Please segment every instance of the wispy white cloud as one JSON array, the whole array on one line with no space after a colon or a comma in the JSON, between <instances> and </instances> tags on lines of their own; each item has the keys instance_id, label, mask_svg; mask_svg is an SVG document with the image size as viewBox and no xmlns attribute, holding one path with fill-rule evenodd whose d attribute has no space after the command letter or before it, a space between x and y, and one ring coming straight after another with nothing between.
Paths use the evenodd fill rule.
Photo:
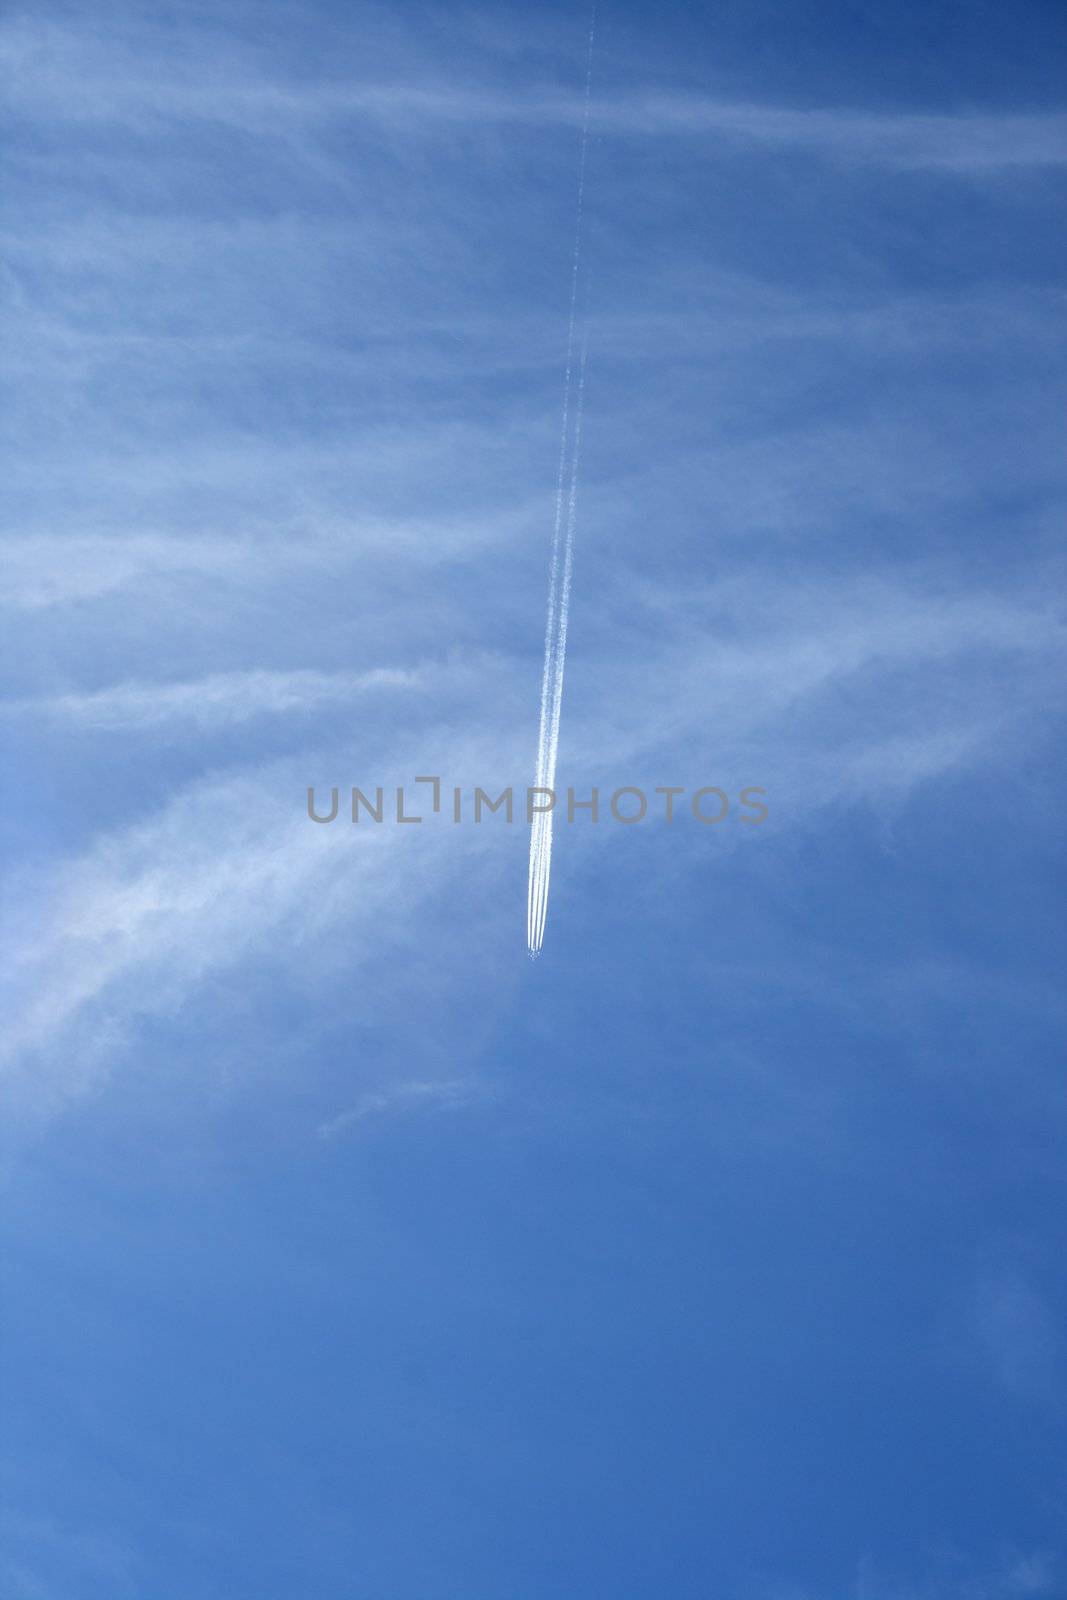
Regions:
<instances>
[{"instance_id":1,"label":"wispy white cloud","mask_svg":"<svg viewBox=\"0 0 1067 1600\"><path fill-rule=\"evenodd\" d=\"M607 129L640 135L675 133L702 136L718 136L759 146L789 148L850 163L859 162L905 168L931 168L962 174L976 174L1027 165L1061 165L1067 162L1067 117L1056 113L1011 115L875 114L847 108L802 109L726 103L702 96L651 93L618 102L609 101L599 110Z\"/></svg>"},{"instance_id":2,"label":"wispy white cloud","mask_svg":"<svg viewBox=\"0 0 1067 1600\"><path fill-rule=\"evenodd\" d=\"M1058 1587L1059 1562L1046 1551L1012 1552L995 1565L984 1566L958 1553L946 1553L926 1575L918 1578L893 1578L868 1558L862 1561L849 1594L849 1600L1022 1600L1028 1596L1052 1596Z\"/></svg>"},{"instance_id":3,"label":"wispy white cloud","mask_svg":"<svg viewBox=\"0 0 1067 1600\"><path fill-rule=\"evenodd\" d=\"M313 827L303 814L306 784L410 782L418 772L442 771L446 781L526 784L530 734L507 710L536 688L537 662L498 656L491 669L437 682L433 731L422 750L405 734L378 740L380 767L353 771L351 747L336 740L283 762L210 774L185 785L163 809L105 833L76 858L22 873L13 904L6 1053L26 1092L61 1102L84 1081L69 1040L98 1034L117 1050L113 1027L135 1027L137 1016L180 1005L215 973L244 964L270 941L304 963L340 934L357 970L365 943L389 937L397 951L448 945L440 894L458 876L501 887L495 906L510 905L519 949L524 827ZM560 783L745 781L766 786L795 829L816 826L822 808L905 802L916 788L986 764L1031 738L1030 717L1046 706L1051 664L1062 655L1062 633L1039 601L980 592L934 598L928 580L911 587L885 573L859 586L851 579L728 581L719 590L655 595L618 653L576 673L567 749L561 757ZM218 694L287 695L293 686L269 675L224 679ZM122 689L114 691L110 713L154 718L163 708ZM566 849L597 849L607 837L603 830L576 830ZM651 618L666 605L677 619L673 636L658 640ZM187 684L178 696L182 706L198 692ZM493 946L507 969L506 947Z\"/></svg>"},{"instance_id":4,"label":"wispy white cloud","mask_svg":"<svg viewBox=\"0 0 1067 1600\"><path fill-rule=\"evenodd\" d=\"M10 1044L63 1099L76 1083L70 1041L133 1032L142 1013L185 1003L214 974L243 965L282 929L304 956L340 936L360 945L387 926L406 953L443 934L428 907L469 851L506 880L509 852L488 829L418 845L390 830L340 849L301 817L307 782L390 781L452 761L458 779L525 780L531 749L562 335L551 294L487 293L483 239L509 227L492 137L470 186L439 194L424 139L506 126L566 130L580 114L580 97L458 69L451 80L407 46L365 80L321 77L243 45L170 56L144 10L131 37L15 19L6 36L18 117L94 122L101 136L67 157L92 169L92 204L30 207L12 223L10 287L20 303L21 437L5 480L26 520L0 551L20 685L11 716L131 736L123 759L151 764L162 735L265 719L259 762L229 771L183 769L169 805L120 817L60 863L26 864ZM855 556L872 521L914 553L972 506L1015 505L1036 543L1061 477L1051 450L1055 405L1032 374L1062 329L1063 299L1047 288L973 274L954 288L885 289L885 273L835 271L795 287L709 263L689 248L644 268L648 239L607 197L600 221L622 241L594 312L589 465L561 781L714 781L723 771L772 787L801 827L830 805L894 804L1027 741L1052 703L1063 634L1037 578L1028 587L902 556L896 567ZM1057 115L918 116L746 104L652 88L597 98L597 118L609 137L674 140L982 175L1064 160L1064 120ZM230 208L280 142L301 180L285 204ZM220 131L257 137L224 139L224 187L201 206L197 164ZM313 759L269 762L273 736L294 712ZM336 726L348 709L382 769L356 771ZM311 160L347 168L350 187L305 193ZM957 362L977 350L997 376L976 394ZM42 148L28 140L17 154L37 193ZM167 209L154 203L163 160L181 198ZM402 187L373 165L381 153L410 165ZM381 697L405 689L402 730ZM361 142L337 159L337 133L382 136ZM41 654L20 647L43 622L50 630Z\"/></svg>"},{"instance_id":5,"label":"wispy white cloud","mask_svg":"<svg viewBox=\"0 0 1067 1600\"><path fill-rule=\"evenodd\" d=\"M300 575L315 574L326 585L363 560L403 562L420 568L445 565L485 545L511 538L530 526L541 508L515 501L495 512L483 507L464 516L344 515L326 488L317 502L304 503L300 489L309 476L333 469L343 458L343 450L292 452L281 462L251 448L221 453L214 463L198 453L197 468L220 488L230 488L261 471L280 482L297 477L301 486L291 496L287 511L268 523L265 514L245 509L242 520L257 530L246 534L229 528L200 533L179 527L168 533L144 533L135 525L126 531L13 532L0 549L0 609L31 612L101 599L121 590L165 594L187 579L232 590L285 584ZM165 500L168 480L157 461L126 462L126 485L135 494L140 486ZM427 439L427 451L431 458L436 446ZM395 456L398 471L405 457Z\"/></svg>"},{"instance_id":6,"label":"wispy white cloud","mask_svg":"<svg viewBox=\"0 0 1067 1600\"><path fill-rule=\"evenodd\" d=\"M324 1121L318 1128L319 1137L330 1140L348 1132L367 1120L389 1115L462 1108L475 1102L485 1095L485 1086L474 1079L400 1081L380 1089L366 1091L353 1106Z\"/></svg>"},{"instance_id":7,"label":"wispy white cloud","mask_svg":"<svg viewBox=\"0 0 1067 1600\"><path fill-rule=\"evenodd\" d=\"M306 670L279 672L260 670L215 674L181 683L123 683L89 694L68 694L0 702L0 714L51 719L89 730L148 730L175 723L206 727L224 727L258 716L312 711L323 706L351 702L372 690L417 687L422 680L418 670L380 669L362 673L325 673Z\"/></svg>"},{"instance_id":8,"label":"wispy white cloud","mask_svg":"<svg viewBox=\"0 0 1067 1600\"><path fill-rule=\"evenodd\" d=\"M581 94L552 85L508 91L478 81L350 82L264 75L236 52L206 75L171 59L147 35L135 52L119 45L105 48L91 33L22 21L9 26L1 54L10 71L15 110L81 123L88 121L162 129L173 121L206 123L284 142L348 120L410 135L491 124L578 128L582 117ZM789 107L729 100L652 86L622 94L599 94L594 107L599 131L625 138L685 137L801 152L833 160L976 176L1021 167L1067 164L1067 116L1057 112L969 113L877 113L854 107Z\"/></svg>"},{"instance_id":9,"label":"wispy white cloud","mask_svg":"<svg viewBox=\"0 0 1067 1600\"><path fill-rule=\"evenodd\" d=\"M939 593L935 574L918 568L910 578L869 569L864 579L753 574L686 590L623 579L609 611L626 640L626 653L615 656L609 672L601 662L588 690L579 680L572 692L585 715L579 747L589 763L646 763L649 751L708 749L720 767L757 769L810 795L838 796L906 791L924 777L949 770L1059 696L1049 667L1067 651L1067 637L1055 603L1038 594ZM638 646L668 611L673 620L670 641L647 655Z\"/></svg>"},{"instance_id":10,"label":"wispy white cloud","mask_svg":"<svg viewBox=\"0 0 1067 1600\"><path fill-rule=\"evenodd\" d=\"M914 1564L919 1570L907 1576L896 1576L869 1557L861 1558L850 1581L828 1593L825 1589L815 1591L804 1584L782 1581L760 1584L745 1592L755 1600L1021 1600L1034 1596L1054 1596L1059 1589L1061 1562L1047 1551L1011 1551L993 1565L970 1559L947 1541L939 1559L927 1557Z\"/></svg>"},{"instance_id":11,"label":"wispy white cloud","mask_svg":"<svg viewBox=\"0 0 1067 1600\"><path fill-rule=\"evenodd\" d=\"M11 608L35 610L101 596L147 574L171 574L192 569L215 575L234 568L248 554L233 543L192 538L176 539L140 534L125 536L101 535L50 537L46 535L14 536L5 541L0 558L0 603Z\"/></svg>"}]
</instances>

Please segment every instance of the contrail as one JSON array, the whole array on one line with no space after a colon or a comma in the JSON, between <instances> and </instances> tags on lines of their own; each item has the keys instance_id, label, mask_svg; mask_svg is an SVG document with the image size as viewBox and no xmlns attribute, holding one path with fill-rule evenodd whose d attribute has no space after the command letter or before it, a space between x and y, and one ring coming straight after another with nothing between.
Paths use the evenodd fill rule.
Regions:
<instances>
[{"instance_id":1,"label":"contrail","mask_svg":"<svg viewBox=\"0 0 1067 1600\"><path fill-rule=\"evenodd\" d=\"M596 13L595 4L590 19L577 189L576 216L561 425L560 454L551 552L535 788L554 791L568 628L581 447L588 327L587 316L583 307L579 353L575 358L589 124ZM551 865L553 822L552 811L537 812L532 822L528 878L527 935L529 954L535 958L543 945Z\"/></svg>"}]
</instances>

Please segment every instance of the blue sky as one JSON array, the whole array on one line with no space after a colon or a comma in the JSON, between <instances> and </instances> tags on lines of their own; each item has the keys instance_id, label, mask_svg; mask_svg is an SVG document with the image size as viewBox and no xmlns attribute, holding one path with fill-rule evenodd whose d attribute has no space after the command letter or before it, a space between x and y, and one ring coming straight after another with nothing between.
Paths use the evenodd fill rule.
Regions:
<instances>
[{"instance_id":1,"label":"blue sky","mask_svg":"<svg viewBox=\"0 0 1067 1600\"><path fill-rule=\"evenodd\" d=\"M1061 883L1064 252L1067 15L1055 4L602 4L598 21L585 237L590 353L560 784L764 787L768 821L558 827L545 953L525 955L526 829L520 824L314 827L303 811L307 785L527 784L534 764L588 13L567 5L49 5L7 11L4 522L5 982L3 1593L15 1600L578 1600L1002 1600L1067 1593L1067 1376Z\"/></svg>"}]
</instances>

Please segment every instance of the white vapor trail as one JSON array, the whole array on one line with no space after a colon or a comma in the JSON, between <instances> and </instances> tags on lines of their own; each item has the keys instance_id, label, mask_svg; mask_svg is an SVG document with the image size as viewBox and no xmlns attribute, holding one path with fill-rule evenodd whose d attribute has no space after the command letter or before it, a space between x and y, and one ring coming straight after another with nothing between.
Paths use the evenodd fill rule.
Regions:
<instances>
[{"instance_id":1,"label":"white vapor trail","mask_svg":"<svg viewBox=\"0 0 1067 1600\"><path fill-rule=\"evenodd\" d=\"M587 346L587 317L583 309L579 353L575 358L593 56L596 16L595 5L590 22L578 174L576 217L561 426L560 454L551 553L535 788L554 792L568 629L581 444ZM532 822L528 877L527 939L530 956L537 957L543 943L547 913L553 833L553 812L536 811Z\"/></svg>"}]
</instances>

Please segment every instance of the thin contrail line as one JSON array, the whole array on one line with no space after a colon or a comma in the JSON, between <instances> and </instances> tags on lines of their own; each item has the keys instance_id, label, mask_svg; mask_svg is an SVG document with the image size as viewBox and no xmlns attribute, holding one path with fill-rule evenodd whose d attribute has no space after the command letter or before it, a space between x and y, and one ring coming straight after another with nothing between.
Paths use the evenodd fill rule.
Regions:
<instances>
[{"instance_id":1,"label":"thin contrail line","mask_svg":"<svg viewBox=\"0 0 1067 1600\"><path fill-rule=\"evenodd\" d=\"M590 22L578 174L576 216L561 425L560 453L551 554L535 787L554 791L568 630L581 444L587 346L587 318L583 311L579 357L575 363L575 339L577 324L596 8L594 4ZM528 877L527 933L529 953L536 957L542 946L546 921L553 832L551 811L535 813L532 825Z\"/></svg>"}]
</instances>

